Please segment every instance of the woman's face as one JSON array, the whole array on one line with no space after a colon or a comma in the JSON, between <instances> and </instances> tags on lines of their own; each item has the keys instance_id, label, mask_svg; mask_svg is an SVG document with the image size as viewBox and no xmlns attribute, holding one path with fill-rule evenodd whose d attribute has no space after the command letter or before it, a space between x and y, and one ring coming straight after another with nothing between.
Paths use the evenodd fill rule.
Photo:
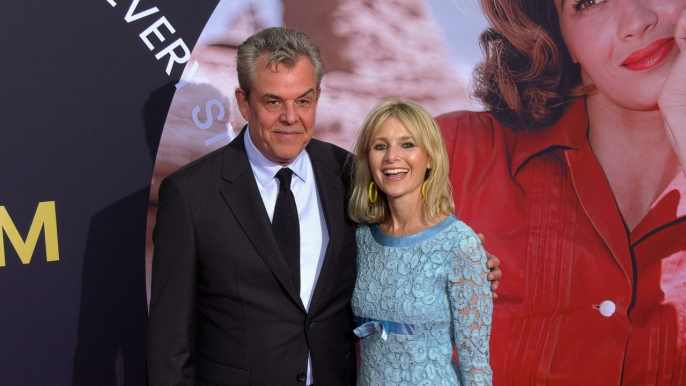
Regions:
<instances>
[{"instance_id":1,"label":"woman's face","mask_svg":"<svg viewBox=\"0 0 686 386\"><path fill-rule=\"evenodd\" d=\"M419 147L416 140L404 125L397 120L391 117L382 124L372 138L369 150L368 159L371 174L379 189L384 192L389 200L395 200L404 197L419 198L426 171L430 167L427 153Z\"/></svg>"},{"instance_id":2,"label":"woman's face","mask_svg":"<svg viewBox=\"0 0 686 386\"><path fill-rule=\"evenodd\" d=\"M686 0L555 0L558 12L562 36L574 61L581 65L583 84L594 84L600 94L619 106L634 110L650 110L656 108L659 94L665 79L678 53L678 49L674 43L674 31L679 16L686 6Z\"/></svg>"}]
</instances>

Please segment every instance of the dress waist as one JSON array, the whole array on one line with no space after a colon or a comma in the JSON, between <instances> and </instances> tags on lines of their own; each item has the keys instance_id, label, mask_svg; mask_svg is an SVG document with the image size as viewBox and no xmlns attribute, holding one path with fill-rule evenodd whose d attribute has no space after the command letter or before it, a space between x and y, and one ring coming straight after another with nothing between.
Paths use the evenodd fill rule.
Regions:
<instances>
[{"instance_id":1,"label":"dress waist","mask_svg":"<svg viewBox=\"0 0 686 386\"><path fill-rule=\"evenodd\" d=\"M413 335L417 327L412 324L397 322L380 320L369 318L356 316L355 319L357 327L353 332L357 337L362 338L375 333L380 332L382 333L382 339L386 340L388 333L407 335Z\"/></svg>"}]
</instances>

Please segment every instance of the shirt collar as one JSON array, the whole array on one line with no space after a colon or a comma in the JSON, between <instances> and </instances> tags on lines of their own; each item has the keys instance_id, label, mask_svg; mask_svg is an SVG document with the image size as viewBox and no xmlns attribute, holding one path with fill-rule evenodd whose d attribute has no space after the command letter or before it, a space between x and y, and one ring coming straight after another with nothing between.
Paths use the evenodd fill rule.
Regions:
<instances>
[{"instance_id":1,"label":"shirt collar","mask_svg":"<svg viewBox=\"0 0 686 386\"><path fill-rule=\"evenodd\" d=\"M279 170L284 167L269 160L258 150L252 141L250 135L248 126L245 131L244 141L246 152L254 174L259 183L264 187L271 181ZM306 150L303 150L291 164L287 165L303 182L307 182L308 175L307 172L307 162L309 162L309 156Z\"/></svg>"},{"instance_id":2,"label":"shirt collar","mask_svg":"<svg viewBox=\"0 0 686 386\"><path fill-rule=\"evenodd\" d=\"M536 155L550 148L558 148L578 150L582 147L584 142L587 141L588 123L585 100L583 97L573 101L560 119L550 127L540 131L530 132L526 130L517 131L517 141L514 148L512 159L511 172L513 176L517 173L520 168L530 159Z\"/></svg>"}]
</instances>

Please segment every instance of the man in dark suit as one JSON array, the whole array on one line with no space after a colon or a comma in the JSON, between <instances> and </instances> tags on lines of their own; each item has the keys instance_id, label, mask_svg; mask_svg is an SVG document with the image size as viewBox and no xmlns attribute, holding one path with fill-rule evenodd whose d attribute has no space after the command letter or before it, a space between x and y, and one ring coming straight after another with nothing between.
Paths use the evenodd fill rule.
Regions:
<instances>
[{"instance_id":1,"label":"man in dark suit","mask_svg":"<svg viewBox=\"0 0 686 386\"><path fill-rule=\"evenodd\" d=\"M228 145L188 165L166 178L161 184L156 228L148 338L149 385L345 385L355 384L354 323L349 304L356 277L355 224L348 219L346 202L349 174L346 161L348 152L331 144L312 139L323 68L319 51L303 33L283 28L269 28L250 37L238 48L237 65L240 88L235 91L239 109L249 125ZM283 222L283 213L291 213L291 223ZM291 212L282 197L292 197Z\"/></svg>"},{"instance_id":2,"label":"man in dark suit","mask_svg":"<svg viewBox=\"0 0 686 386\"><path fill-rule=\"evenodd\" d=\"M235 92L241 113L250 124L230 144L184 167L170 176L161 184L158 216L154 237L155 244L148 339L149 380L151 385L321 385L352 385L355 381L354 326L349 304L356 276L355 226L346 215L346 194L348 171L344 168L348 152L333 145L312 139L323 67L319 52L304 34L283 28L271 28L253 35L239 47L237 60L240 86ZM296 278L282 254L271 223L281 182L274 175L286 165L292 170L291 188L300 220L300 273Z\"/></svg>"}]
</instances>

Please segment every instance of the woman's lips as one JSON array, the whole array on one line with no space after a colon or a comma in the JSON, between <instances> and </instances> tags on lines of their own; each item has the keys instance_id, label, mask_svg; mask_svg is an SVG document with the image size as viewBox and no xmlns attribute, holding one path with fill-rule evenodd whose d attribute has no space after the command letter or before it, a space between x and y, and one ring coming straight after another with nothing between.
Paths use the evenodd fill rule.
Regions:
<instances>
[{"instance_id":1,"label":"woman's lips","mask_svg":"<svg viewBox=\"0 0 686 386\"><path fill-rule=\"evenodd\" d=\"M627 57L620 65L625 68L634 71L639 71L652 68L662 62L672 49L674 45L674 38L665 38L661 39L658 39L647 46L634 52Z\"/></svg>"}]
</instances>

